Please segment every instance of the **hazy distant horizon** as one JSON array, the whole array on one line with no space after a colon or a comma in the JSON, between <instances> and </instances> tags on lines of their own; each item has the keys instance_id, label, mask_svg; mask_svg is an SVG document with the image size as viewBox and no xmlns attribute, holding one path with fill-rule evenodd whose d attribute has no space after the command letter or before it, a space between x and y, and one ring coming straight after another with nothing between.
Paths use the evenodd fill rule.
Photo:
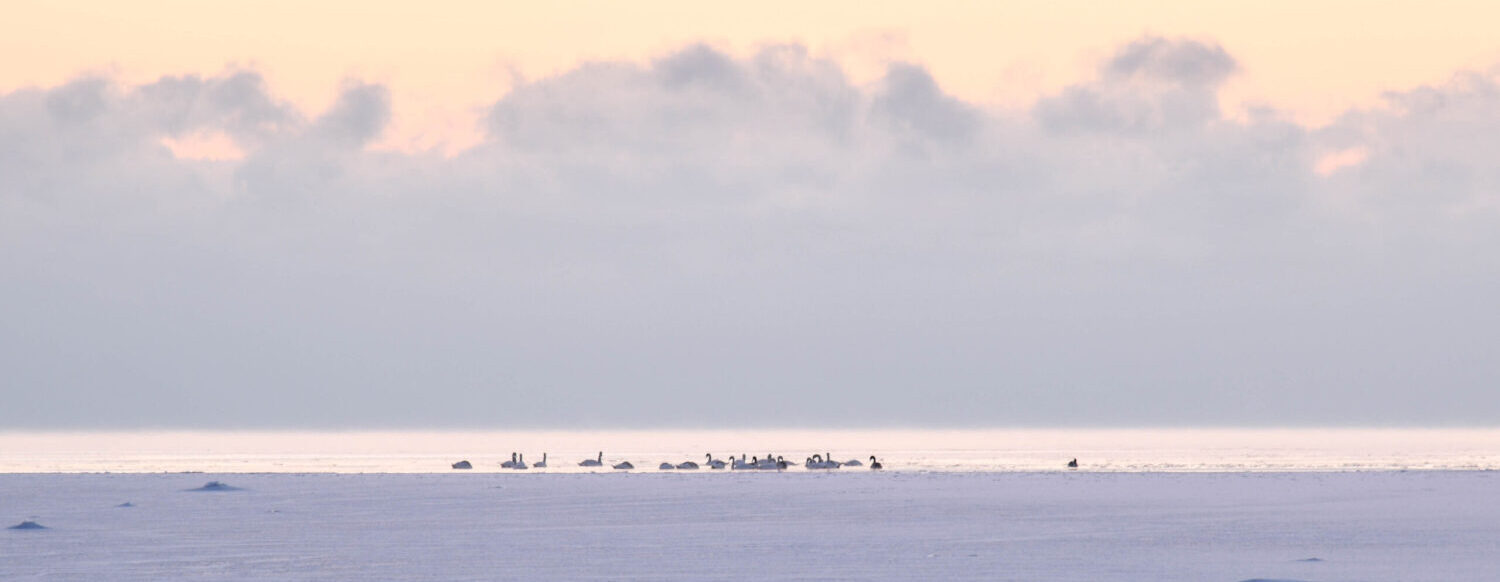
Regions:
<instances>
[{"instance_id":1,"label":"hazy distant horizon","mask_svg":"<svg viewBox=\"0 0 1500 582\"><path fill-rule=\"evenodd\" d=\"M224 472L233 473L449 473L453 462L469 459L476 472L514 472L498 466L516 452L529 464L548 458L547 473L611 472L609 468L579 467L576 462L602 454L609 464L631 460L640 471L657 474L659 462L705 461L705 453L724 460L732 456L784 457L800 472L803 458L826 454L839 461L879 456L888 470L934 472L1026 472L1066 470L1066 461L1077 458L1083 472L1235 472L1407 470L1455 471L1500 470L1500 429L845 429L717 429L577 430L539 430L241 431L221 430L93 431L0 431L0 473L98 473Z\"/></svg>"},{"instance_id":2,"label":"hazy distant horizon","mask_svg":"<svg viewBox=\"0 0 1500 582\"><path fill-rule=\"evenodd\" d=\"M578 432L601 431L643 432L666 431L796 431L800 430L866 432L891 431L991 431L1069 430L1086 431L1149 430L1217 430L1240 431L1323 430L1341 431L1380 430L1410 431L1431 430L1500 430L1500 422L1482 423L1351 423L1342 424L1310 422L1299 424L1248 423L1068 424L962 424L944 423L922 424L736 424L732 423L698 424L655 422L648 424L621 424L599 423L585 425L562 423L540 424L360 424L279 424L269 423L247 424L206 423L198 424L100 424L68 425L59 423L37 424L16 423L0 426L0 434L204 432L211 433L257 433L426 432Z\"/></svg>"}]
</instances>

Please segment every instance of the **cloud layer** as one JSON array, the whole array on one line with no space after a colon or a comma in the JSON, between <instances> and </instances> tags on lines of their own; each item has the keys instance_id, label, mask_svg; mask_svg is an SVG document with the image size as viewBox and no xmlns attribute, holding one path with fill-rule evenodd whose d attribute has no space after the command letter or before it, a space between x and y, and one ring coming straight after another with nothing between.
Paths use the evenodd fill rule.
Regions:
<instances>
[{"instance_id":1,"label":"cloud layer","mask_svg":"<svg viewBox=\"0 0 1500 582\"><path fill-rule=\"evenodd\" d=\"M282 425L649 426L672 425L1430 424L1492 422L1497 415L1500 280L1500 80L1494 73L1459 73L1449 83L1388 94L1385 108L1349 112L1327 127L1304 128L1271 109L1226 116L1216 96L1238 65L1225 49L1209 42L1143 37L1101 63L1097 77L1018 110L991 110L947 96L920 64L895 63L877 84L854 85L837 65L796 46L770 46L745 59L692 45L648 63L598 62L520 85L487 109L484 143L453 157L369 150L392 116L386 88L352 81L330 109L312 117L279 100L255 71L165 78L137 87L98 77L0 96L0 368L6 370L0 426ZM196 135L228 136L246 157L230 161L179 159L162 141Z\"/></svg>"}]
</instances>

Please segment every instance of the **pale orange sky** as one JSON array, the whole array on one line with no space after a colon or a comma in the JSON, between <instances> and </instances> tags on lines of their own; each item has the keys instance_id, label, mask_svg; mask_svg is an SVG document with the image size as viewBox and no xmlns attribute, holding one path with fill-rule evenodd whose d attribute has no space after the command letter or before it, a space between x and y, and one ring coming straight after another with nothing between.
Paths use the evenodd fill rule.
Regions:
<instances>
[{"instance_id":1,"label":"pale orange sky","mask_svg":"<svg viewBox=\"0 0 1500 582\"><path fill-rule=\"evenodd\" d=\"M462 145L473 140L477 109L504 94L516 73L527 79L554 74L588 59L644 60L697 40L743 55L766 43L797 42L843 63L858 82L875 78L888 60L910 60L927 66L945 89L971 102L1022 106L1037 96L1089 77L1096 63L1118 45L1146 33L1216 40L1241 62L1243 70L1227 87L1223 101L1232 110L1246 103L1263 103L1289 110L1306 123L1319 123L1349 107L1375 104L1383 91L1442 81L1460 69L1488 69L1500 62L1500 36L1492 31L1500 16L1500 3L1468 0L1390 1L1386 2L1266 0L1231 3L1172 0L1132 2L987 2L765 1L732 5L697 1L573 2L556 3L434 0L423 2L240 0L209 2L190 0L127 2L10 0L0 23L0 93L33 85L50 86L87 72L108 72L128 82L148 81L165 74L215 73L236 65L264 72L274 93L314 112L331 102L342 80L352 77L388 84L394 98L395 120L384 145L403 148Z\"/></svg>"}]
</instances>

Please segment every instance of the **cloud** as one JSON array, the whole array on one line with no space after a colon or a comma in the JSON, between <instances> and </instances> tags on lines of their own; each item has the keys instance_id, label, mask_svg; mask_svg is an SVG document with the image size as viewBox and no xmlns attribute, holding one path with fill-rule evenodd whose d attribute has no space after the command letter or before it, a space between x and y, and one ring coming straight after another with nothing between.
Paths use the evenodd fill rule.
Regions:
<instances>
[{"instance_id":1,"label":"cloud","mask_svg":"<svg viewBox=\"0 0 1500 582\"><path fill-rule=\"evenodd\" d=\"M275 134L252 153L235 172L236 183L247 198L278 201L282 204L300 204L310 197L320 197L344 179L344 175L362 160L369 161L362 150L383 132L391 117L389 91L383 86L348 81L344 86L334 104L314 120Z\"/></svg>"},{"instance_id":2,"label":"cloud","mask_svg":"<svg viewBox=\"0 0 1500 582\"><path fill-rule=\"evenodd\" d=\"M920 66L902 63L890 66L878 92L873 96L871 108L873 117L886 124L895 135L911 140L951 143L966 143L980 130L983 119L977 110L958 100L944 94L930 74Z\"/></svg>"},{"instance_id":3,"label":"cloud","mask_svg":"<svg viewBox=\"0 0 1500 582\"><path fill-rule=\"evenodd\" d=\"M1369 153L1345 190L1365 201L1367 207L1379 207L1402 213L1443 213L1439 221L1491 219L1500 204L1500 172L1491 161L1500 151L1500 141L1494 137L1500 129L1500 81L1494 74L1460 73L1443 85L1386 93L1387 108L1348 113L1324 131L1330 138ZM1387 216L1388 220L1411 221L1412 217Z\"/></svg>"},{"instance_id":4,"label":"cloud","mask_svg":"<svg viewBox=\"0 0 1500 582\"><path fill-rule=\"evenodd\" d=\"M334 145L355 148L361 148L380 135L391 119L389 91L384 86L361 83L353 83L344 88L333 107L317 119L315 129L318 136Z\"/></svg>"},{"instance_id":5,"label":"cloud","mask_svg":"<svg viewBox=\"0 0 1500 582\"><path fill-rule=\"evenodd\" d=\"M1216 91L1238 68L1236 61L1219 45L1196 41L1147 37L1124 46L1101 65L1098 82L1066 88L1060 95L1043 99L1036 104L1036 115L1049 127L1059 130L1092 131L1145 134L1185 130L1221 120Z\"/></svg>"},{"instance_id":6,"label":"cloud","mask_svg":"<svg viewBox=\"0 0 1500 582\"><path fill-rule=\"evenodd\" d=\"M1231 119L1220 112L1216 92L1239 67L1226 50L1211 42L1147 37L1121 47L1092 78L1019 110L996 110L953 98L917 63L891 63L882 79L864 86L799 45L770 46L742 59L705 46L690 46L645 63L599 61L519 85L487 108L484 142L455 156L371 149L392 115L386 88L350 80L327 112L295 110L252 71L173 77L134 87L98 77L0 95L0 176L0 367L9 371L0 418L6 426L273 425L655 425L664 414L687 424L1118 424L1475 423L1495 417L1492 296L1500 292L1496 249L1500 100L1494 74L1462 73L1448 83L1389 94L1386 107L1348 112L1327 127L1302 127L1274 110ZM243 157L225 160L181 158L163 144L199 135L226 135ZM1351 151L1364 156L1328 172L1330 153Z\"/></svg>"},{"instance_id":7,"label":"cloud","mask_svg":"<svg viewBox=\"0 0 1500 582\"><path fill-rule=\"evenodd\" d=\"M299 112L285 103L276 101L271 95L263 78L254 71L230 71L219 77L205 79L197 75L165 77L153 83L136 88L128 98L128 106L137 111L149 128L174 137L206 129L223 132L251 147L272 136L305 124Z\"/></svg>"},{"instance_id":8,"label":"cloud","mask_svg":"<svg viewBox=\"0 0 1500 582\"><path fill-rule=\"evenodd\" d=\"M525 153L560 153L571 157L599 152L611 157L624 148L639 156L692 155L708 144L714 153L743 148L763 155L786 145L781 137L790 134L824 143L846 139L853 126L859 95L833 63L812 59L801 46L768 47L750 60L738 61L705 46L693 46L644 66L624 63L592 63L556 77L519 86L490 109L487 125L492 140Z\"/></svg>"},{"instance_id":9,"label":"cloud","mask_svg":"<svg viewBox=\"0 0 1500 582\"><path fill-rule=\"evenodd\" d=\"M1188 40L1174 40L1157 37L1145 37L1120 48L1101 68L1105 76L1112 80L1140 80L1186 86L1217 87L1239 68L1236 60L1219 44Z\"/></svg>"}]
</instances>

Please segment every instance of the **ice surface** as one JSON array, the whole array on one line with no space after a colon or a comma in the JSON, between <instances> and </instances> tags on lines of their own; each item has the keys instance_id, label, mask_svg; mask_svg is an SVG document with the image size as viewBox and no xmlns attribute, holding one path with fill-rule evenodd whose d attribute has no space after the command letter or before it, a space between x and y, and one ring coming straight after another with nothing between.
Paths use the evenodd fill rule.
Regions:
<instances>
[{"instance_id":1,"label":"ice surface","mask_svg":"<svg viewBox=\"0 0 1500 582\"><path fill-rule=\"evenodd\" d=\"M194 474L0 474L0 515L31 516L50 527L46 535L0 535L0 580L1074 580L1187 581L1306 580L1320 582L1485 580L1500 572L1500 473L1486 471L1286 473L970 473L893 471L620 473L446 472L431 474L234 474L232 482L245 488L234 495L182 495L180 491L223 476ZM139 505L126 512L112 510L121 498Z\"/></svg>"}]
</instances>

